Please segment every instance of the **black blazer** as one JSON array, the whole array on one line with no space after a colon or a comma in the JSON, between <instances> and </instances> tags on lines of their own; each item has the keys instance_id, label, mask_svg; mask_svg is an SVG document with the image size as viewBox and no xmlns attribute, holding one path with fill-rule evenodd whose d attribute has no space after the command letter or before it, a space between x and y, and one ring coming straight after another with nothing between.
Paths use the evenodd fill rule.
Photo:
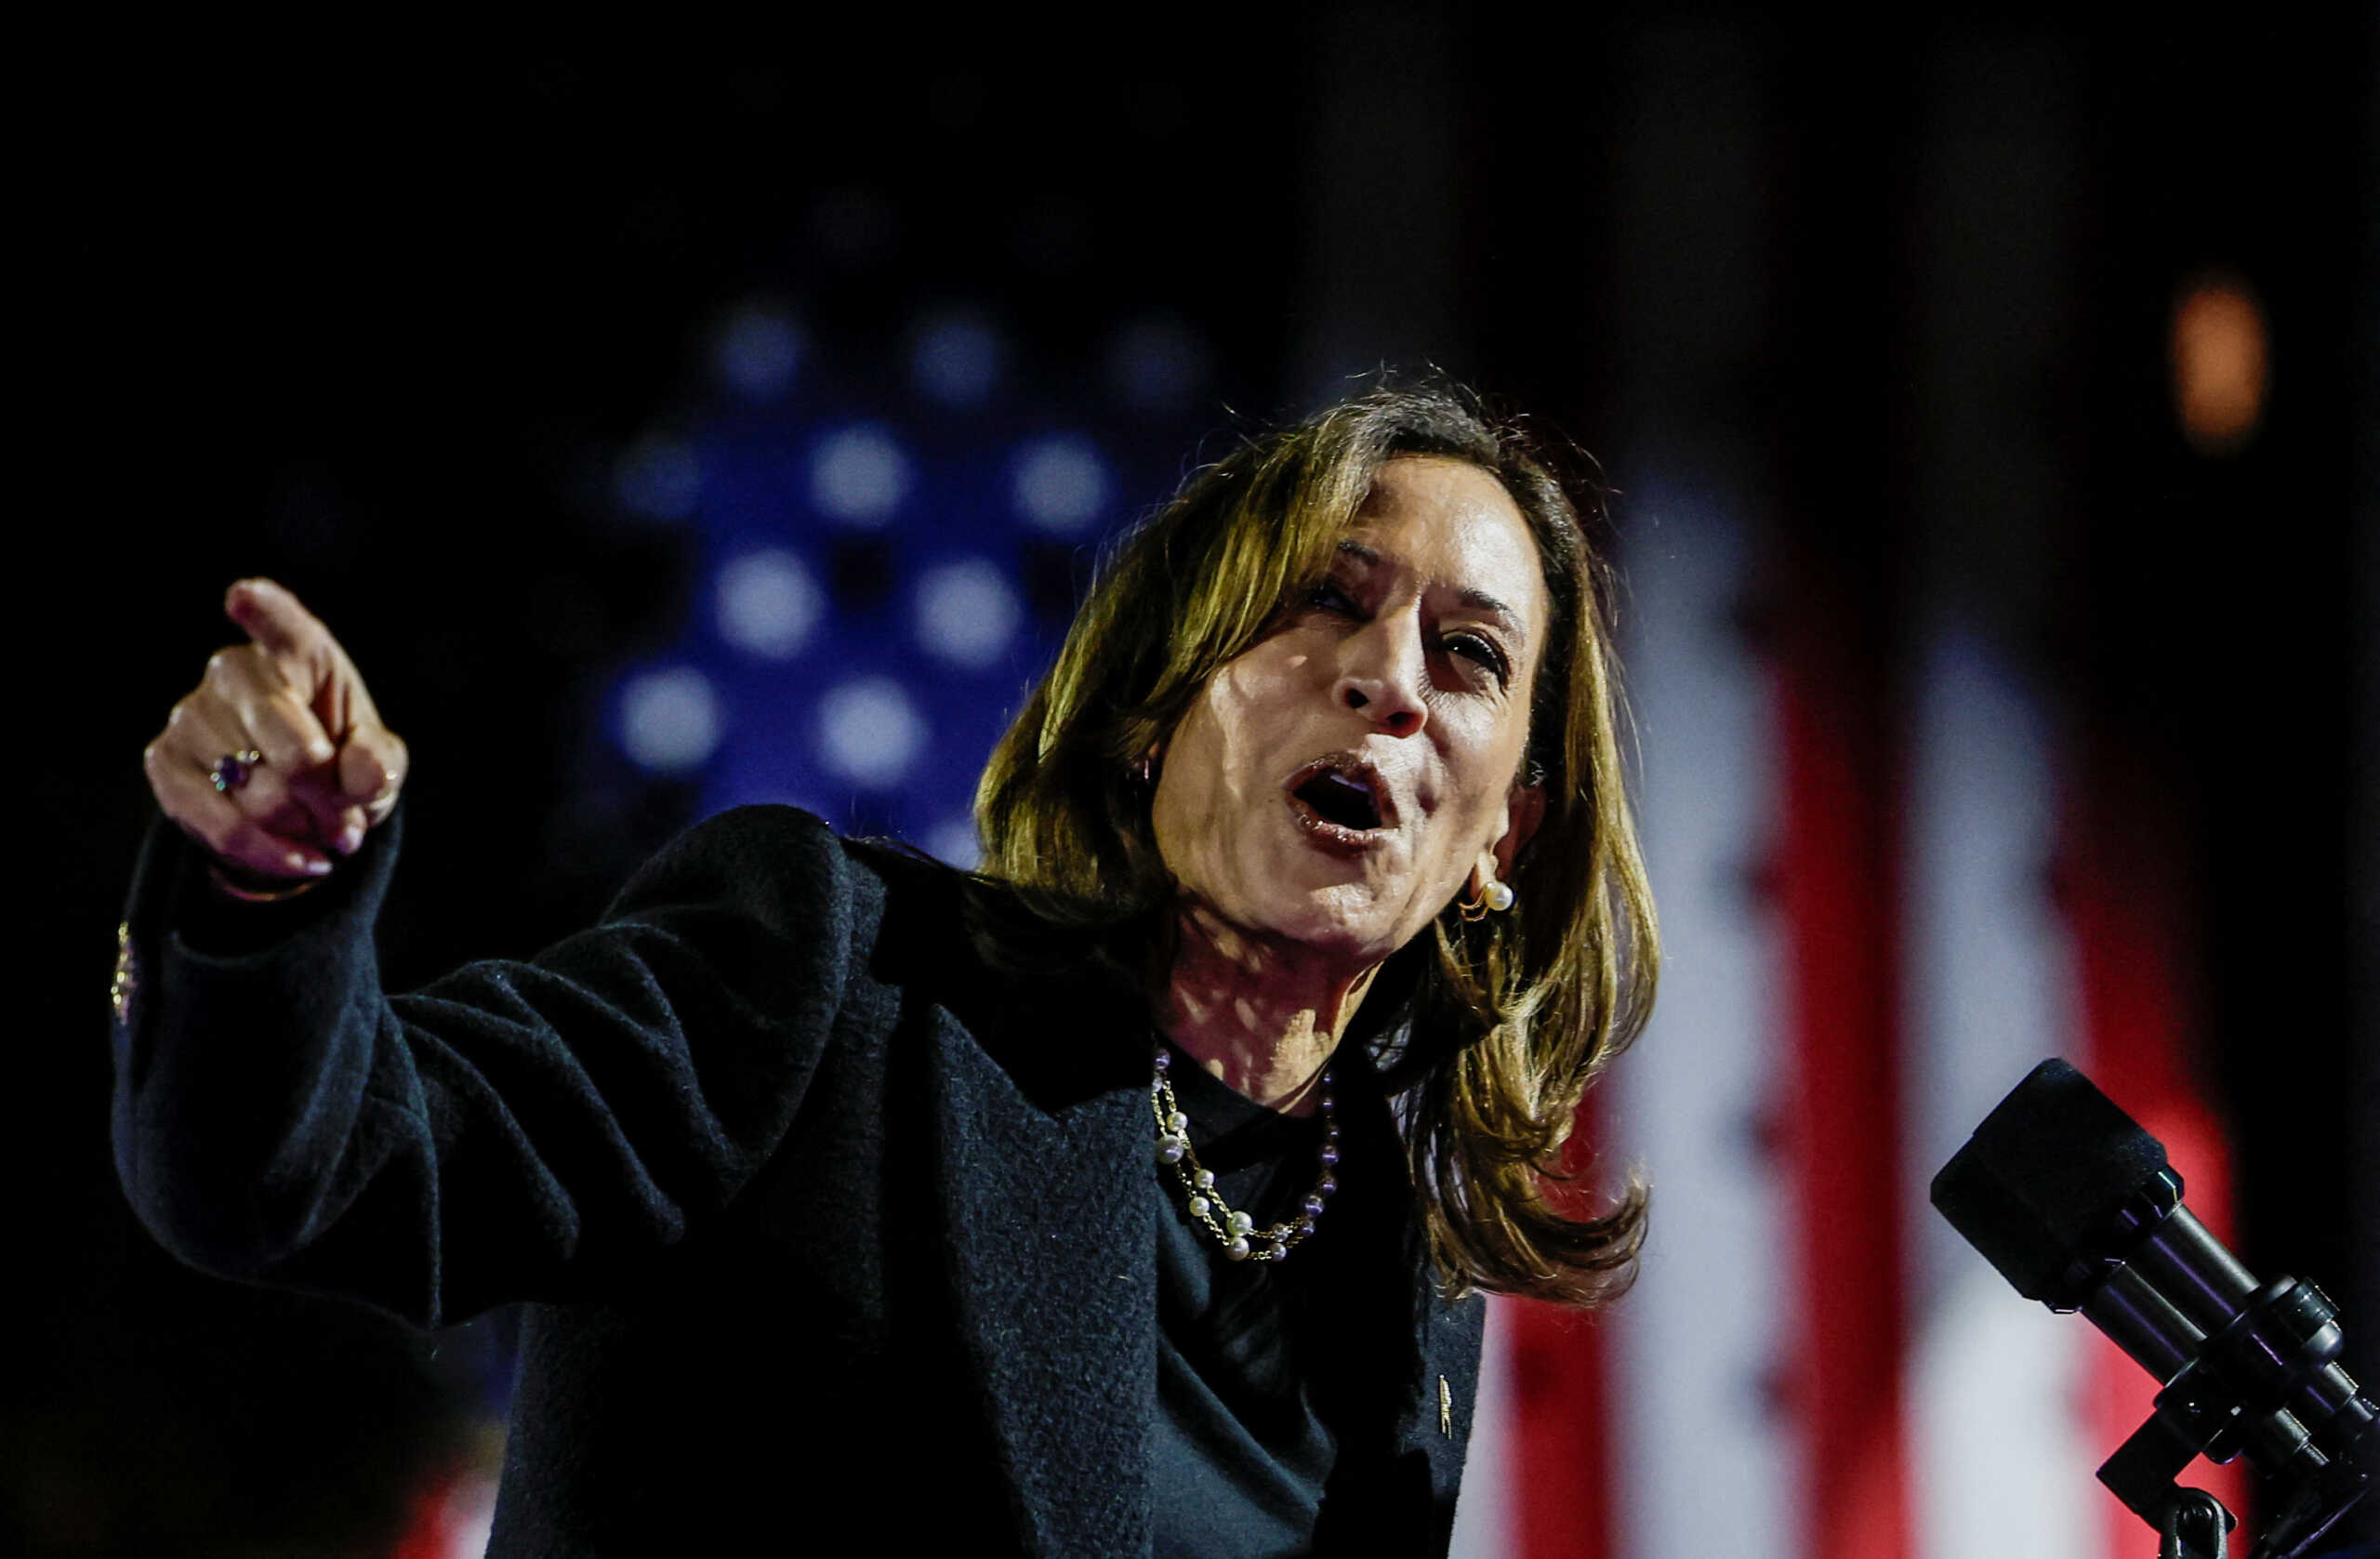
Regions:
<instances>
[{"instance_id":1,"label":"black blazer","mask_svg":"<svg viewBox=\"0 0 2380 1559\"><path fill-rule=\"evenodd\" d=\"M211 903L199 853L161 823L144 849L127 912L116 987L114 1151L127 1197L163 1245L207 1271L356 1297L432 1328L506 1301L531 1301L492 1554L681 1552L706 1539L835 1546L853 1527L996 1552L1101 1555L1144 1553L1152 1541L1146 1456L1155 1405L1155 1241L1147 1025L1140 997L1091 979L1004 980L972 956L953 872L835 834L790 808L743 808L700 825L637 874L602 923L526 962L479 962L407 997L381 993L372 931L397 849L392 822L336 878L287 904L225 911ZM1484 1306L1435 1295L1413 1241L1412 1350L1380 1363L1404 1383L1402 1417L1341 1460L1363 1466L1364 1499L1325 1502L1324 1550L1443 1553L1472 1417ZM1384 1101L1343 1116L1342 1175L1406 1173Z\"/></svg>"}]
</instances>

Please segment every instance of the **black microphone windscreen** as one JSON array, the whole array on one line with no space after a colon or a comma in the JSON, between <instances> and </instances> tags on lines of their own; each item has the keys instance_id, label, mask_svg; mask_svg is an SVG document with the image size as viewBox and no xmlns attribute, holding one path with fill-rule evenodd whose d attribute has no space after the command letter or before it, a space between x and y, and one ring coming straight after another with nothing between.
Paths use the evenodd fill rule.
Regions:
<instances>
[{"instance_id":1,"label":"black microphone windscreen","mask_svg":"<svg viewBox=\"0 0 2380 1559\"><path fill-rule=\"evenodd\" d=\"M2053 1059L2039 1065L1990 1112L1931 1183L1933 1206L2027 1298L2069 1309L2084 1296L2068 1290L2075 1262L2110 1255L2093 1247L2107 1237L2118 1213L2168 1166L2163 1147L2070 1064Z\"/></svg>"}]
</instances>

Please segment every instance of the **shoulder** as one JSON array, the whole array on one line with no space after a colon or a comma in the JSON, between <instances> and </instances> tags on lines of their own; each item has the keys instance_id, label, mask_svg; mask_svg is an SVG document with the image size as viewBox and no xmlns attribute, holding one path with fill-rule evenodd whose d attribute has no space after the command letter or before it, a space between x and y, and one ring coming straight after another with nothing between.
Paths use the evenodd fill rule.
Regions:
<instances>
[{"instance_id":1,"label":"shoulder","mask_svg":"<svg viewBox=\"0 0 2380 1559\"><path fill-rule=\"evenodd\" d=\"M873 975L888 983L948 990L977 986L1012 993L1020 985L1074 988L1133 984L1101 932L1050 918L1044 908L1010 885L957 868L890 839L844 838L812 813L783 805L732 808L696 824L662 851L624 890L610 918L644 920L671 906L693 906L707 918L721 911L796 938L832 938Z\"/></svg>"},{"instance_id":2,"label":"shoulder","mask_svg":"<svg viewBox=\"0 0 2380 1559\"><path fill-rule=\"evenodd\" d=\"M815 814L789 805L740 805L714 814L690 826L655 859L701 864L740 875L776 876L789 871L831 875L853 873L882 885L914 891L964 880L966 874L892 839L845 838Z\"/></svg>"},{"instance_id":3,"label":"shoulder","mask_svg":"<svg viewBox=\"0 0 2380 1559\"><path fill-rule=\"evenodd\" d=\"M815 906L845 896L848 873L837 837L820 819L796 809L783 806L746 806L713 814L681 832L634 873L615 900L607 919L638 919L657 911L703 905L730 908L773 919L803 905Z\"/></svg>"},{"instance_id":4,"label":"shoulder","mask_svg":"<svg viewBox=\"0 0 2380 1559\"><path fill-rule=\"evenodd\" d=\"M687 828L639 870L615 901L608 919L635 921L676 910L723 912L799 935L831 931L862 946L884 939L950 943L961 936L973 879L964 873L891 840L846 839L813 813L784 805L747 805L722 811Z\"/></svg>"}]
</instances>

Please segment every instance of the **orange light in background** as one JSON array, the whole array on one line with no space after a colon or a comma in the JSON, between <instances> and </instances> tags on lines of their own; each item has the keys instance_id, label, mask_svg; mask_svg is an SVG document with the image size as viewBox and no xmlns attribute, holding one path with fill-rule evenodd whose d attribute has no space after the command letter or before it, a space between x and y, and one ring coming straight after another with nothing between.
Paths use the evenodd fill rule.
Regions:
<instances>
[{"instance_id":1,"label":"orange light in background","mask_svg":"<svg viewBox=\"0 0 2380 1559\"><path fill-rule=\"evenodd\" d=\"M2170 350L2175 407L2186 437L2200 453L2217 456L2238 453L2253 437L2260 422L2268 388L2268 339L2264 312L2242 281L2228 277L2209 277L2193 284L2183 293L2173 316Z\"/></svg>"}]
</instances>

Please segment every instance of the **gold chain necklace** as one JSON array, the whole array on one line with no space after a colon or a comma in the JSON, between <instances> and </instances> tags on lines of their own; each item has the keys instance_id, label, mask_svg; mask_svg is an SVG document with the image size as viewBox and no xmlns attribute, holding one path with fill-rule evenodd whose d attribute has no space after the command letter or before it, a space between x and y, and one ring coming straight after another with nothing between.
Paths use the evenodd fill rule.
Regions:
<instances>
[{"instance_id":1,"label":"gold chain necklace","mask_svg":"<svg viewBox=\"0 0 2380 1559\"><path fill-rule=\"evenodd\" d=\"M1171 1168L1184 1191L1187 1212L1221 1243L1227 1257L1235 1261L1278 1261L1314 1234L1316 1222L1337 1186L1334 1170L1339 1156L1335 1105L1329 1071L1325 1071L1319 1083L1318 1108L1324 1125L1319 1178L1296 1216L1259 1230L1249 1214L1230 1209L1217 1190L1213 1172L1201 1167L1188 1137L1188 1116L1180 1110L1168 1076L1171 1057L1160 1039L1157 1048L1151 1096L1157 1129L1157 1156L1159 1163Z\"/></svg>"}]
</instances>

